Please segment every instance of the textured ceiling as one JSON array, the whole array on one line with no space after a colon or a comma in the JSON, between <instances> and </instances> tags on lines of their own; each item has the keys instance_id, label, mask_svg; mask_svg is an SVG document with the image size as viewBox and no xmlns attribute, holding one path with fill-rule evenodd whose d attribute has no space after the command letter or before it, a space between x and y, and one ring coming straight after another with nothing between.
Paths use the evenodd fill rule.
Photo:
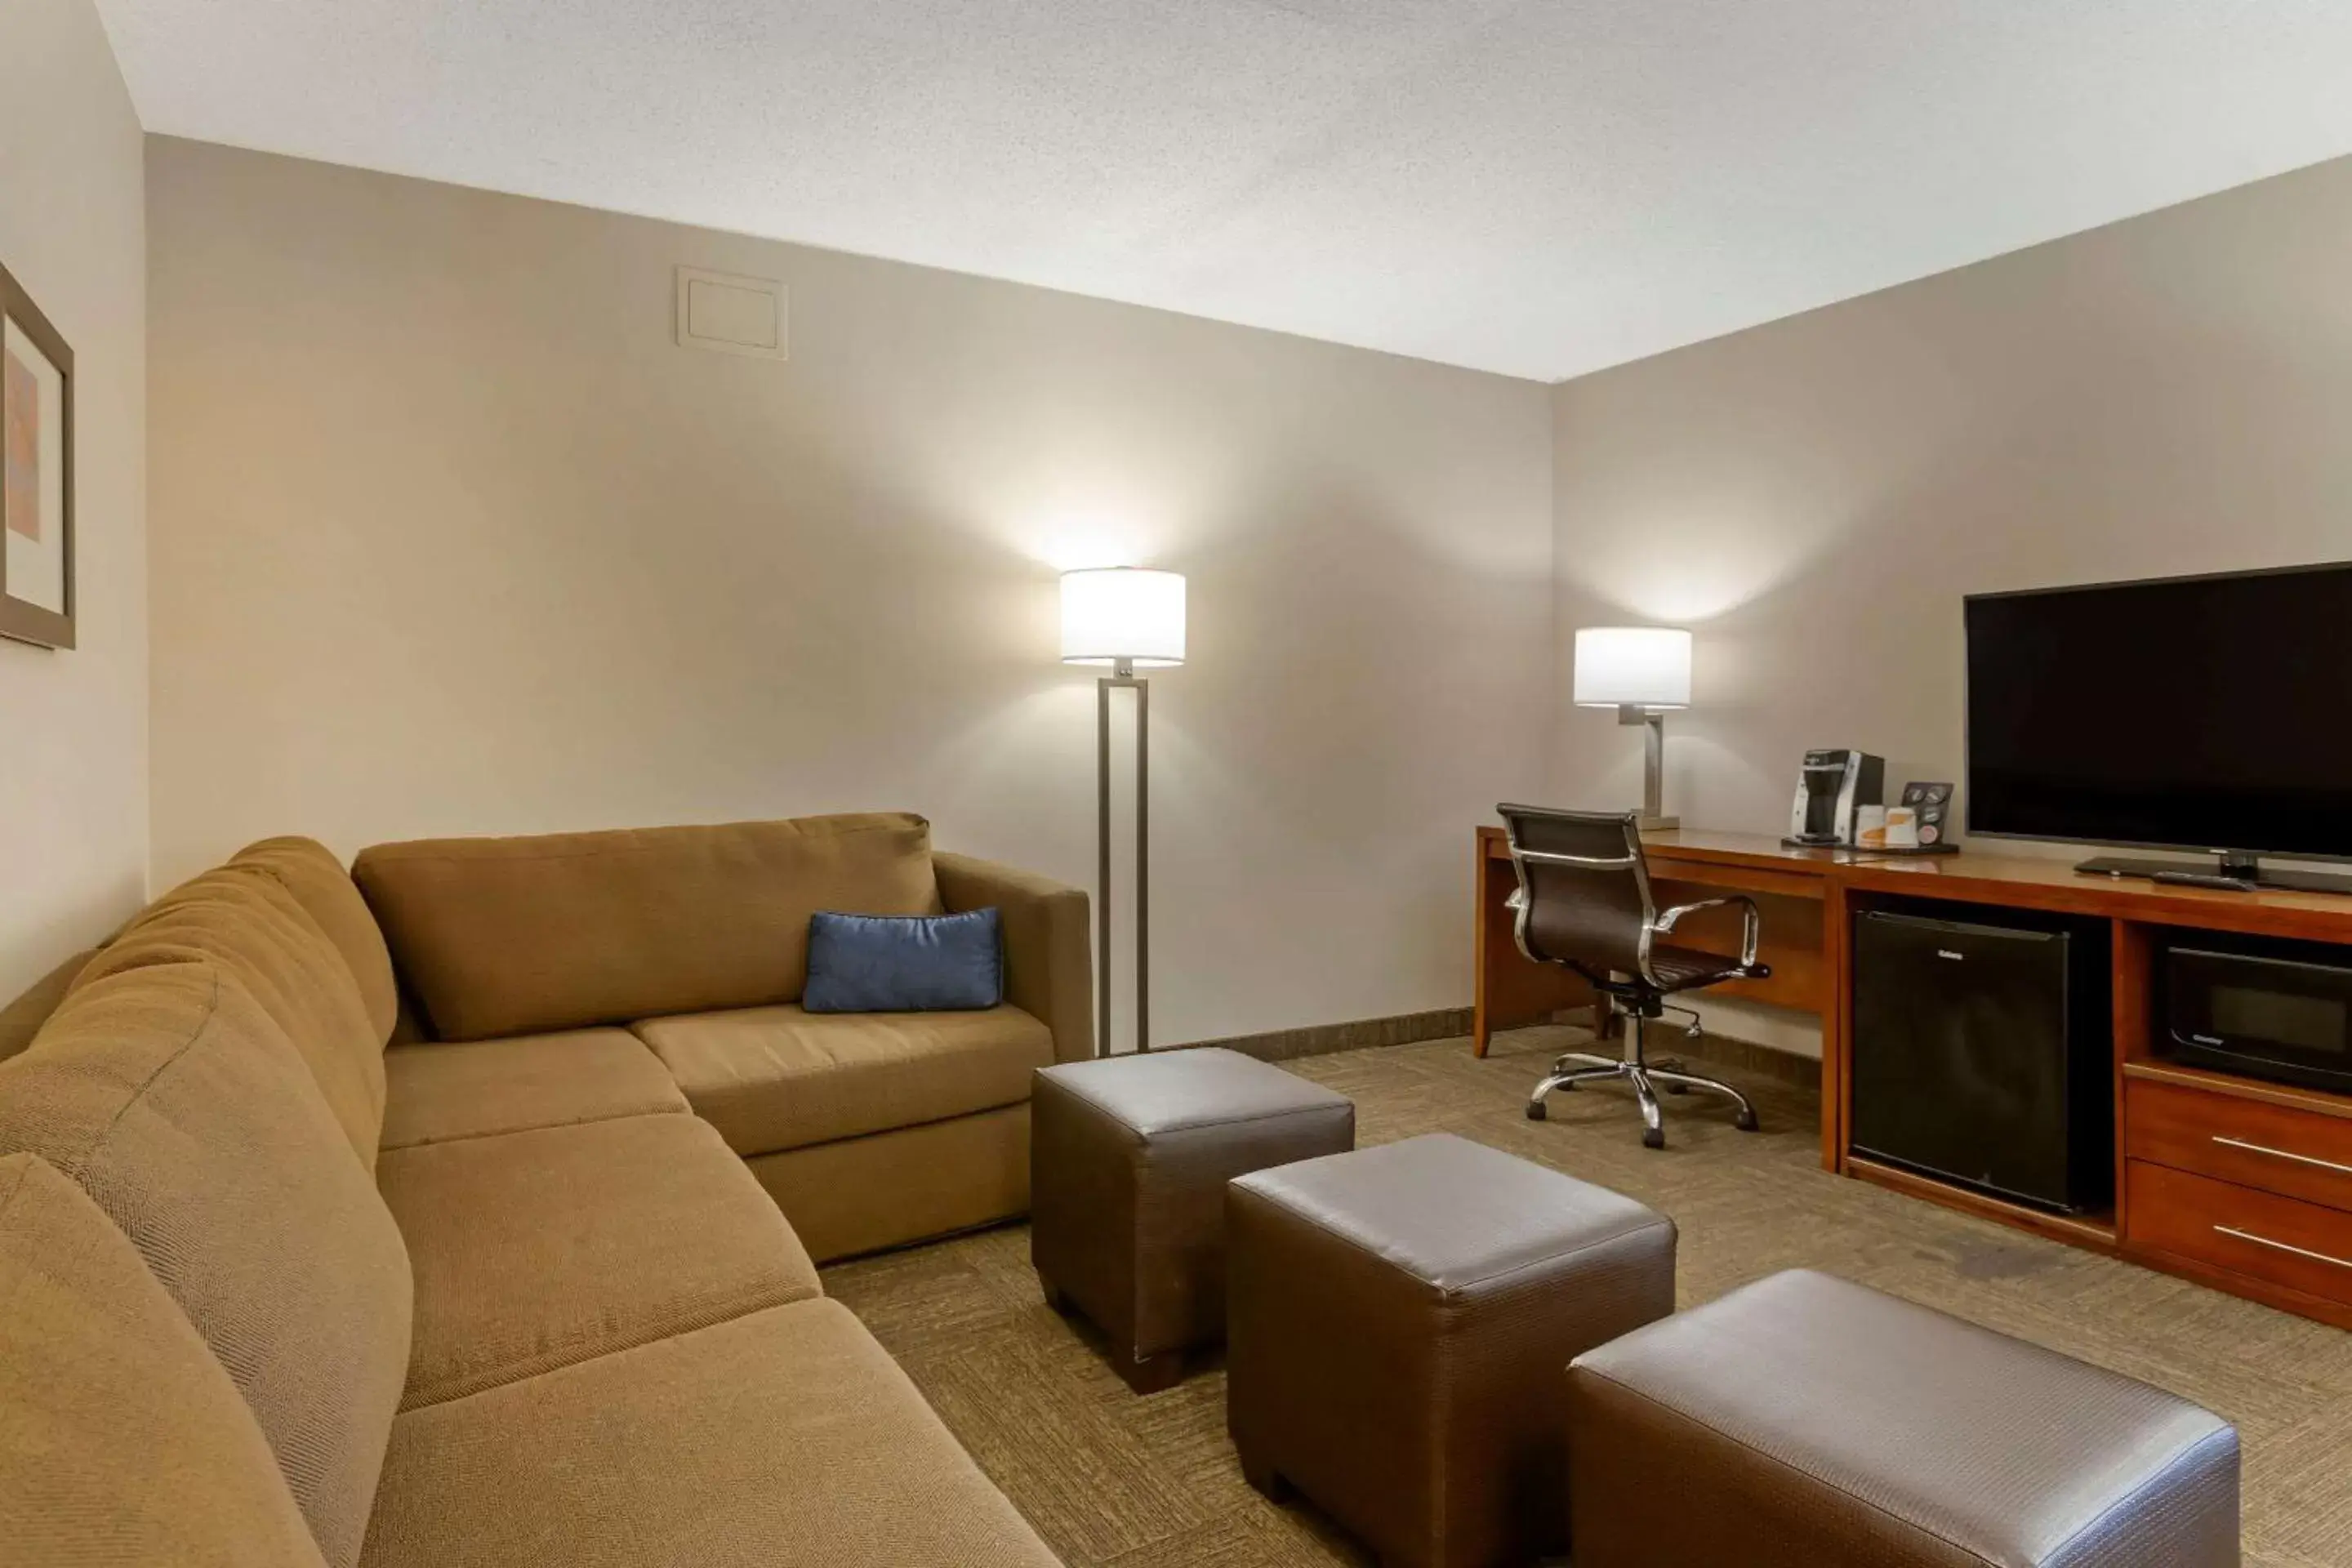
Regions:
<instances>
[{"instance_id":1,"label":"textured ceiling","mask_svg":"<svg viewBox=\"0 0 2352 1568\"><path fill-rule=\"evenodd\" d=\"M1631 359L2352 151L2352 0L99 0L149 130L938 265L1546 380Z\"/></svg>"}]
</instances>

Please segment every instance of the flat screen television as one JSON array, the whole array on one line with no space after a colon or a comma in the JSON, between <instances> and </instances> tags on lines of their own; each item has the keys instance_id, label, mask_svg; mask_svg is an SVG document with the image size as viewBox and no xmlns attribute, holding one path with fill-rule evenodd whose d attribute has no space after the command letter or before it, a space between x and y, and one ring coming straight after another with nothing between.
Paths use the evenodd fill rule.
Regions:
<instances>
[{"instance_id":1,"label":"flat screen television","mask_svg":"<svg viewBox=\"0 0 2352 1568\"><path fill-rule=\"evenodd\" d=\"M2248 871L2256 855L2352 860L2352 563L1969 596L1966 600L1968 827L1970 834L2210 852ZM2126 863L2092 862L2085 868L2116 870Z\"/></svg>"}]
</instances>

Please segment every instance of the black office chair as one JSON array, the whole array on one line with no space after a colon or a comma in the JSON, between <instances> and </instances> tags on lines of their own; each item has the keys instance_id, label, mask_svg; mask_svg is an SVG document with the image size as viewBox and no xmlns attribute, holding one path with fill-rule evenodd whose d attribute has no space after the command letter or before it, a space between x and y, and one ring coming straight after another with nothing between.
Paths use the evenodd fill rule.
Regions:
<instances>
[{"instance_id":1,"label":"black office chair","mask_svg":"<svg viewBox=\"0 0 2352 1568\"><path fill-rule=\"evenodd\" d=\"M1535 1089L1526 1110L1529 1120L1544 1120L1548 1095L1591 1081L1624 1078L1632 1082L1645 1126L1643 1142L1653 1149L1665 1145L1657 1086L1676 1093L1697 1090L1722 1095L1736 1103L1740 1131L1757 1131L1755 1109L1739 1090L1719 1080L1646 1061L1643 1026L1665 1012L1663 997L1729 979L1766 977L1770 968L1757 960L1761 921L1755 901L1740 894L1657 910L1635 814L1565 811L1505 804L1498 806L1520 887L1510 898L1517 944L1531 961L1562 964L1587 978L1627 1024L1626 1047L1622 1060L1576 1051L1562 1055ZM1679 921L1697 910L1732 905L1744 908L1742 952L1737 959L1665 942Z\"/></svg>"}]
</instances>

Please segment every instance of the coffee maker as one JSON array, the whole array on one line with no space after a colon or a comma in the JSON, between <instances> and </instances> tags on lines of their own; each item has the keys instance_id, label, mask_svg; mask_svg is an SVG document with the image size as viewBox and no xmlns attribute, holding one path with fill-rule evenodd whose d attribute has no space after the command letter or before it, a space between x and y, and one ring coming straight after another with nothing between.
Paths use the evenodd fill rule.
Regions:
<instances>
[{"instance_id":1,"label":"coffee maker","mask_svg":"<svg viewBox=\"0 0 2352 1568\"><path fill-rule=\"evenodd\" d=\"M1793 803L1790 831L1783 843L1791 847L1822 847L1850 844L1855 840L1857 808L1885 805L1885 763L1879 756L1847 749L1816 749L1806 752Z\"/></svg>"}]
</instances>

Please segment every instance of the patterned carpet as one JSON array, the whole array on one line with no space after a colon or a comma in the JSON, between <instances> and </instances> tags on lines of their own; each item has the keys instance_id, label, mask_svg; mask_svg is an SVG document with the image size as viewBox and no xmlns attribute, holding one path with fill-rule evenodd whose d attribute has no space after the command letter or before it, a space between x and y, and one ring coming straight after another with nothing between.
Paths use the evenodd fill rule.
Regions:
<instances>
[{"instance_id":1,"label":"patterned carpet","mask_svg":"<svg viewBox=\"0 0 2352 1568\"><path fill-rule=\"evenodd\" d=\"M1504 1037L1483 1063L1459 1039L1305 1058L1286 1065L1354 1098L1363 1143L1446 1130L1640 1197L1680 1223L1680 1300L1686 1307L1783 1267L1818 1267L2142 1378L2196 1400L2237 1423L2244 1447L2244 1561L2252 1568L2352 1568L2352 1335L1819 1171L1814 1104L1770 1080L1717 1068L1756 1095L1765 1131L1742 1136L1723 1111L1692 1100L1669 1100L1669 1149L1645 1152L1630 1102L1614 1089L1556 1097L1549 1122L1525 1121L1522 1098L1547 1058L1582 1037L1580 1030L1532 1029ZM1072 1568L1270 1568L1370 1561L1304 1506L1269 1506L1244 1484L1223 1434L1223 1373L1213 1365L1153 1398L1135 1398L1073 1327L1045 1306L1026 1260L1026 1231L1015 1226L831 1268L824 1281L890 1348L962 1442Z\"/></svg>"}]
</instances>

